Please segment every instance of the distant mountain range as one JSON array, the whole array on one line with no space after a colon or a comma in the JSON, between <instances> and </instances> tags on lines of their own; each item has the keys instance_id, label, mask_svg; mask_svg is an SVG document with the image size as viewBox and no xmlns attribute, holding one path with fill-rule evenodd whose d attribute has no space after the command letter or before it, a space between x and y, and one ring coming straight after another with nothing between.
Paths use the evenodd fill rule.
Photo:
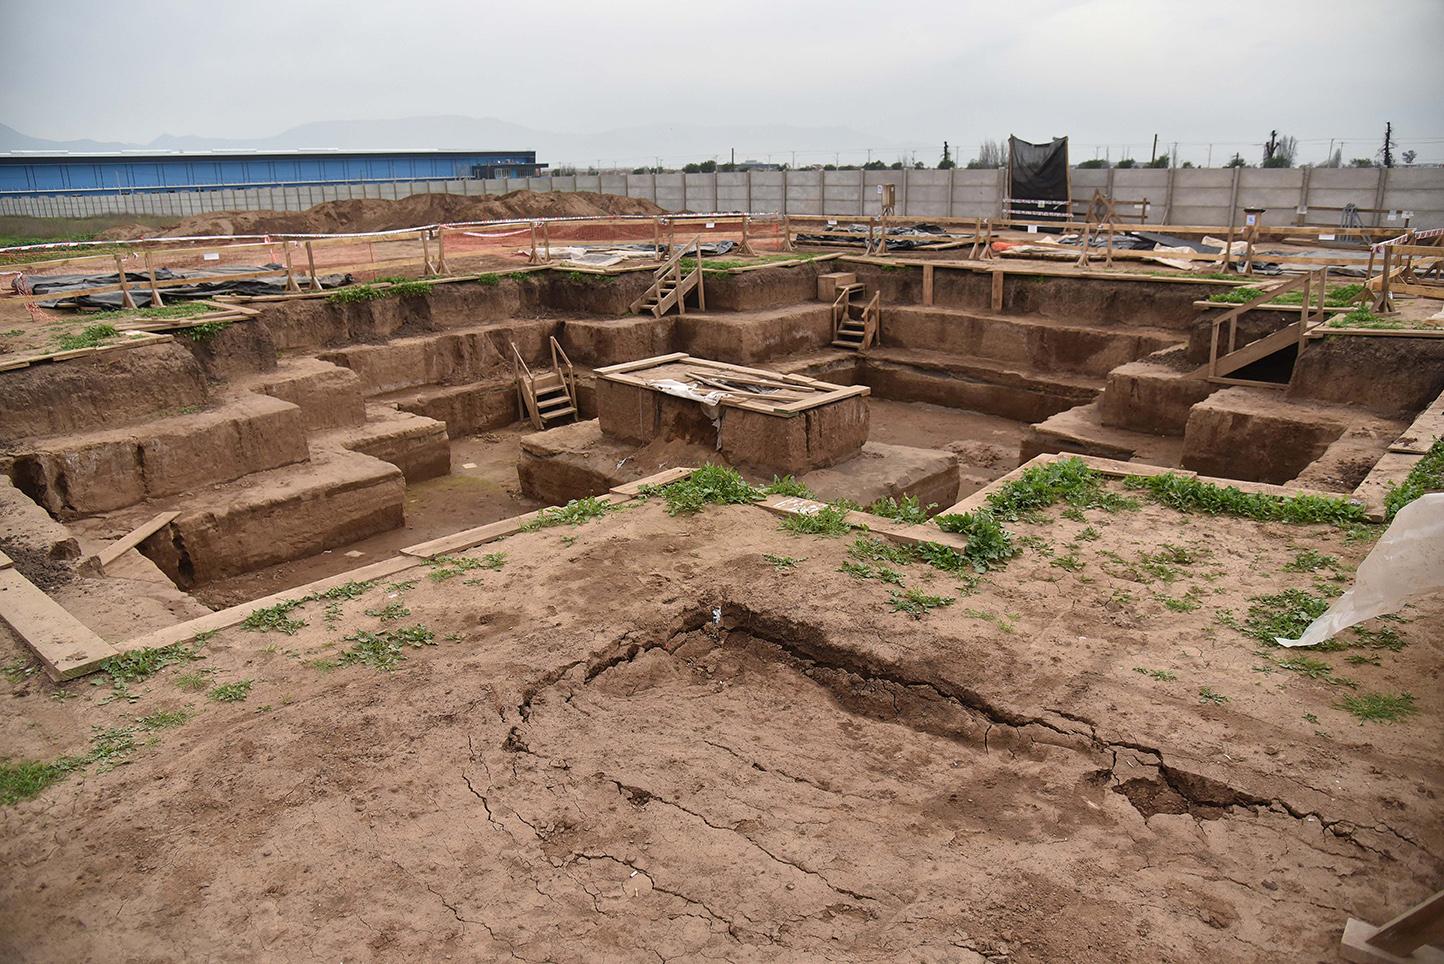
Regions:
<instances>
[{"instance_id":1,"label":"distant mountain range","mask_svg":"<svg viewBox=\"0 0 1444 964\"><path fill-rule=\"evenodd\" d=\"M776 125L724 125L655 124L584 134L569 134L534 129L496 119L452 115L352 121L318 121L296 126L273 136L250 139L165 134L145 144L85 140L59 141L32 137L0 123L0 151L45 150L83 152L151 149L200 151L222 149L263 150L306 149L377 150L406 149L537 150L539 160L553 164L644 166L660 156L667 165L714 156L727 161L730 149L736 148L737 160L760 159L770 151L777 161L791 160L790 152L807 153L809 163L821 160L818 152L875 150L888 151L887 141L850 128Z\"/></svg>"}]
</instances>

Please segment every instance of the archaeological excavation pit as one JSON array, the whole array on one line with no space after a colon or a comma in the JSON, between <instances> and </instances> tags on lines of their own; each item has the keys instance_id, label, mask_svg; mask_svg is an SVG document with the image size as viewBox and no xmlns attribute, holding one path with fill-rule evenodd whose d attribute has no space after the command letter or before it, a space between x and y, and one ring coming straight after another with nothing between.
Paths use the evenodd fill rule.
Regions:
<instances>
[{"instance_id":1,"label":"archaeological excavation pit","mask_svg":"<svg viewBox=\"0 0 1444 964\"><path fill-rule=\"evenodd\" d=\"M545 257L547 243L596 244L608 226L550 223L521 267L447 241L444 273L429 246L414 277L213 299L184 317L134 310L98 345L0 355L0 633L11 664L7 764L34 777L2 809L8 856L29 868L0 889L13 922L0 947L50 961L93 955L102 934L126 956L256 956L303 941L314 957L587 959L695 956L1006 961L1327 958L1348 918L1386 922L1444 873L1438 806L1444 599L1436 594L1303 652L1275 646L1337 598L1413 489L1430 490L1444 418L1444 339L1420 298L1397 297L1402 328L1335 325L1343 284L1314 269L1262 279L1000 257L959 224L954 248L862 254L800 239L802 226L713 218L627 225L620 239L654 248L601 268ZM746 253L723 259L701 245L730 233Z\"/></svg>"}]
</instances>

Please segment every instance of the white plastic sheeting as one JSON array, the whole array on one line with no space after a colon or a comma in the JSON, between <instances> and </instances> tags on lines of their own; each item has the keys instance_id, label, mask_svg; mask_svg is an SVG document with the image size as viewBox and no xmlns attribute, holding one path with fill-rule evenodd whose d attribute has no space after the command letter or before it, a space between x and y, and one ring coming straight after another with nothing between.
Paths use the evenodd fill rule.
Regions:
<instances>
[{"instance_id":1,"label":"white plastic sheeting","mask_svg":"<svg viewBox=\"0 0 1444 964\"><path fill-rule=\"evenodd\" d=\"M1423 495L1399 511L1389 528L1357 570L1354 586L1337 599L1296 641L1277 637L1278 644L1288 647L1312 646L1323 642L1344 629L1371 618L1395 612L1410 602L1430 593L1444 589L1444 493Z\"/></svg>"}]
</instances>

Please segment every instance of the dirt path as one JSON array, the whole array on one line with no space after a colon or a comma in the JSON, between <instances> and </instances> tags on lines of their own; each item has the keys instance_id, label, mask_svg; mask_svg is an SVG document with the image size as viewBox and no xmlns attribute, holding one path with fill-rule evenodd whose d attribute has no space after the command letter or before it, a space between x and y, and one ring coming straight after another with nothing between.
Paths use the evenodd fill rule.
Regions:
<instances>
[{"instance_id":1,"label":"dirt path","mask_svg":"<svg viewBox=\"0 0 1444 964\"><path fill-rule=\"evenodd\" d=\"M588 524L519 535L469 554L505 553L499 570L477 568L437 582L422 568L333 607L307 603L294 635L226 630L204 644L205 660L171 668L106 704L107 688L70 683L64 703L33 676L0 704L0 725L17 755L41 760L85 750L93 727L130 727L159 710L190 709L192 719L146 738L109 773L96 764L0 814L0 859L19 870L0 880L4 956L38 961L112 957L579 960L652 958L1058 961L1330 959L1346 916L1380 920L1422 897L1444 871L1438 674L1444 649L1444 599L1431 599L1394 625L1405 646L1318 654L1362 691L1412 690L1419 712L1396 724L1362 724L1337 706L1344 688L1281 667L1217 615L1247 610L1249 596L1327 578L1282 568L1306 545L1350 568L1367 550L1336 530L1189 517L1156 507L1066 519L1056 507L1020 529L1029 550L964 596L954 578L916 564L902 567L907 586L957 600L916 620L890 610L888 584L843 575L850 540L788 535L762 510L737 506L676 519L652 502ZM435 644L409 650L394 672L334 664L354 631L424 625ZM1193 561L1149 568L1162 524L1181 526ZM253 681L244 702L216 702L177 687L200 668L208 685ZM372 614L391 604L409 611L394 622ZM1165 599L1203 600L1177 611Z\"/></svg>"}]
</instances>

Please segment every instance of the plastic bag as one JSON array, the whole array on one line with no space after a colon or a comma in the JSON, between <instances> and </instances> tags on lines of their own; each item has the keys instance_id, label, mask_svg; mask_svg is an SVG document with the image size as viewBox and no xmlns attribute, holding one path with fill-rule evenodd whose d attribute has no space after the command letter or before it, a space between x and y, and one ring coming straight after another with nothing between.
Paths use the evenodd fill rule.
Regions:
<instances>
[{"instance_id":1,"label":"plastic bag","mask_svg":"<svg viewBox=\"0 0 1444 964\"><path fill-rule=\"evenodd\" d=\"M1346 628L1374 617L1395 612L1411 601L1444 588L1444 492L1423 495L1400 510L1385 533L1357 570L1354 586L1342 595L1295 640L1276 638L1278 645L1289 647L1315 646Z\"/></svg>"}]
</instances>

